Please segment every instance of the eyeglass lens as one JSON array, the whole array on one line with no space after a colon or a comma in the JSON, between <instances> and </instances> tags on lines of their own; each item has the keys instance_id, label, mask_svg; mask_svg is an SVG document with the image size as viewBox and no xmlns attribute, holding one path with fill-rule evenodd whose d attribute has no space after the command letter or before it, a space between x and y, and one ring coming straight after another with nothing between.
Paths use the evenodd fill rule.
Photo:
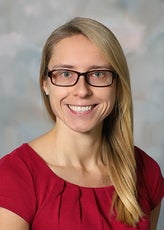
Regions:
<instances>
[{"instance_id":1,"label":"eyeglass lens","mask_svg":"<svg viewBox=\"0 0 164 230\"><path fill-rule=\"evenodd\" d=\"M84 76L88 84L97 87L101 87L110 86L113 82L115 75L115 74L113 71L109 70L98 70L81 73L75 71L69 70L65 70L53 70L48 72L48 75L51 79L52 84L59 86L71 86L75 85L78 81L80 76Z\"/></svg>"}]
</instances>

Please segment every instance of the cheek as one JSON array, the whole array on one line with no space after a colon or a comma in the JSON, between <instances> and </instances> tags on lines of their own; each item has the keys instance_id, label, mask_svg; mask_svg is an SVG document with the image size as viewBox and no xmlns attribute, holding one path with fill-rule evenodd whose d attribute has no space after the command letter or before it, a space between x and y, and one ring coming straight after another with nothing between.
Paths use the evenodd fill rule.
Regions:
<instances>
[{"instance_id":1,"label":"cheek","mask_svg":"<svg viewBox=\"0 0 164 230\"><path fill-rule=\"evenodd\" d=\"M59 95L58 95L55 93L50 91L49 94L49 98L51 107L54 113L56 114L56 113L59 109L60 102L60 98Z\"/></svg>"},{"instance_id":2,"label":"cheek","mask_svg":"<svg viewBox=\"0 0 164 230\"><path fill-rule=\"evenodd\" d=\"M111 113L114 107L116 99L116 92L115 88L111 90L106 93L106 95L104 92L104 109L107 116Z\"/></svg>"},{"instance_id":3,"label":"cheek","mask_svg":"<svg viewBox=\"0 0 164 230\"><path fill-rule=\"evenodd\" d=\"M111 96L110 94L110 101L112 108L112 110L115 104L116 98L116 94L115 90L112 94Z\"/></svg>"},{"instance_id":4,"label":"cheek","mask_svg":"<svg viewBox=\"0 0 164 230\"><path fill-rule=\"evenodd\" d=\"M61 109L62 105L62 104L66 96L66 92L58 87L59 88L53 87L54 88L50 87L49 90L49 98L51 107L54 114L56 115L60 113L61 113L62 107Z\"/></svg>"},{"instance_id":5,"label":"cheek","mask_svg":"<svg viewBox=\"0 0 164 230\"><path fill-rule=\"evenodd\" d=\"M106 98L106 102L109 103L110 106L113 107L115 103L116 97L116 87L114 86L112 87L111 87L109 91L106 92L106 95L104 92L104 97Z\"/></svg>"}]
</instances>

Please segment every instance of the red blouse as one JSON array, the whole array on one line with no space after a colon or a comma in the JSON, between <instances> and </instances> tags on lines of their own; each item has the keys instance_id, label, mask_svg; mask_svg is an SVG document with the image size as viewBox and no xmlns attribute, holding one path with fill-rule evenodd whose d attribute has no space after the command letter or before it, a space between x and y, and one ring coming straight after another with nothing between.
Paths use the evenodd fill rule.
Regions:
<instances>
[{"instance_id":1,"label":"red blouse","mask_svg":"<svg viewBox=\"0 0 164 230\"><path fill-rule=\"evenodd\" d=\"M30 224L32 230L108 230L126 230L135 229L116 220L114 216L110 216L109 213L111 203L112 195L114 191L114 187L110 186L99 188L89 188L76 185L68 182L56 175L54 173L47 165L44 161L28 144L24 144L11 153L3 157L0 161L0 207L3 207L19 215ZM136 156L137 166L139 203L147 216L138 223L137 229L144 230L149 230L149 217L150 211L158 205L164 195L164 181L159 166L154 160L141 150L136 147Z\"/></svg>"}]
</instances>

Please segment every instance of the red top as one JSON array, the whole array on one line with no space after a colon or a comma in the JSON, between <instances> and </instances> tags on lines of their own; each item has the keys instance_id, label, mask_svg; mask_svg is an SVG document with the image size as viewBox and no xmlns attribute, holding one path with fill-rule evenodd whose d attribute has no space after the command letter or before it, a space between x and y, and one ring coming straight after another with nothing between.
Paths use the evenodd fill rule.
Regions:
<instances>
[{"instance_id":1,"label":"red top","mask_svg":"<svg viewBox=\"0 0 164 230\"><path fill-rule=\"evenodd\" d=\"M135 229L117 221L116 221L115 217L109 215L109 207L110 209L112 195L114 191L114 187L110 186L99 188L89 188L76 185L68 182L56 175L54 173L37 153L27 144L24 144L0 160L0 206L10 210L19 215L29 223L31 227L31 230L85 230L115 230L117 229L122 230ZM157 163L140 149L136 148L136 158L138 167L137 169L139 202L147 216L147 217L139 222L137 229L144 230L149 230L149 217L150 211L158 205L164 195L164 180L162 177L160 169Z\"/></svg>"}]
</instances>

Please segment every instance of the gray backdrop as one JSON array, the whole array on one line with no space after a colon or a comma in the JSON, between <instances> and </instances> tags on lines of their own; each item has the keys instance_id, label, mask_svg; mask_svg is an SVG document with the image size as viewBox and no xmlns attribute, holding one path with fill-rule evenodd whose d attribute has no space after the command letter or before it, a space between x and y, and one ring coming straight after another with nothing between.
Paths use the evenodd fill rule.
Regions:
<instances>
[{"instance_id":1,"label":"gray backdrop","mask_svg":"<svg viewBox=\"0 0 164 230\"><path fill-rule=\"evenodd\" d=\"M0 0L0 80L1 84L0 97L0 155L3 156L17 146L34 138L49 129L52 125L44 109L40 96L38 80L41 51L44 43L51 31L56 27L75 16L85 16L98 20L106 25L115 33L124 49L128 62L131 76L134 104L134 126L135 144L142 148L158 162L161 167L162 172L164 173L164 105L164 6L164 0L76 0L13 0ZM162 207L158 230L162 230L164 225L164 207Z\"/></svg>"}]
</instances>

